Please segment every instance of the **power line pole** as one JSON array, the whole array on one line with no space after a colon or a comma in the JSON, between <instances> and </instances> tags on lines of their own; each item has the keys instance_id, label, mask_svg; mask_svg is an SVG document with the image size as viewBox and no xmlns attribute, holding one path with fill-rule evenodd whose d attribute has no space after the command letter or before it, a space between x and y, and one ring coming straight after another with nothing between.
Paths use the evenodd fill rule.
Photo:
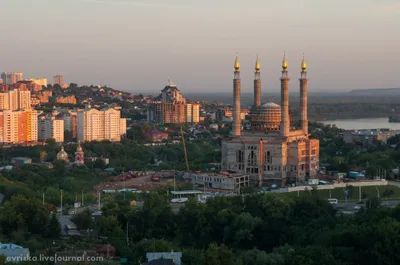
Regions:
<instances>
[{"instance_id":1,"label":"power line pole","mask_svg":"<svg viewBox=\"0 0 400 265\"><path fill-rule=\"evenodd\" d=\"M127 220L126 229L126 241L128 247L129 245L129 223Z\"/></svg>"}]
</instances>

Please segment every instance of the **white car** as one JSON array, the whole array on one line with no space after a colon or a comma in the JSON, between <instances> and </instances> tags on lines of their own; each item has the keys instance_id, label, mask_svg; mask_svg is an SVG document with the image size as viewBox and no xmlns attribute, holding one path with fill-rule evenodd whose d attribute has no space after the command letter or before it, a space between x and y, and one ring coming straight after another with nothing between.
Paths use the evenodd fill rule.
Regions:
<instances>
[{"instance_id":1,"label":"white car","mask_svg":"<svg viewBox=\"0 0 400 265\"><path fill-rule=\"evenodd\" d=\"M338 200L334 198L330 198L332 199L328 199L328 201L329 203L334 205L338 204Z\"/></svg>"}]
</instances>

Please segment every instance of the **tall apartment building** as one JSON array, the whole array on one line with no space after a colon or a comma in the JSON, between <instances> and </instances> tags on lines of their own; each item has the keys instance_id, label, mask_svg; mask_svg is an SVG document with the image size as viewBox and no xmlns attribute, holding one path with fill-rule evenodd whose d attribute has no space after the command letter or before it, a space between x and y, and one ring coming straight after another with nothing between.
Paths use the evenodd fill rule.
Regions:
<instances>
[{"instance_id":1,"label":"tall apartment building","mask_svg":"<svg viewBox=\"0 0 400 265\"><path fill-rule=\"evenodd\" d=\"M62 86L63 82L63 76L61 75L57 75L53 77L54 80L54 84L58 84L58 85Z\"/></svg>"},{"instance_id":2,"label":"tall apartment building","mask_svg":"<svg viewBox=\"0 0 400 265\"><path fill-rule=\"evenodd\" d=\"M5 110L0 112L0 143L5 143L10 144L32 142L36 142L38 139L38 115L37 111L33 110L23 110L15 111L9 110Z\"/></svg>"},{"instance_id":3,"label":"tall apartment building","mask_svg":"<svg viewBox=\"0 0 400 265\"><path fill-rule=\"evenodd\" d=\"M1 73L1 79L3 80L3 84L6 84L11 85L17 83L19 81L23 80L23 73L19 72L5 72Z\"/></svg>"},{"instance_id":4,"label":"tall apartment building","mask_svg":"<svg viewBox=\"0 0 400 265\"><path fill-rule=\"evenodd\" d=\"M78 112L77 123L77 136L78 140L83 141L103 141L101 140L120 141L121 139L121 135L126 134L126 119L120 117L120 111L116 110L112 108L102 110L92 109L88 106L86 109Z\"/></svg>"},{"instance_id":5,"label":"tall apartment building","mask_svg":"<svg viewBox=\"0 0 400 265\"><path fill-rule=\"evenodd\" d=\"M44 114L39 116L38 121L38 140L43 141L45 141L50 138L55 139L56 142L64 142L64 119L61 118L53 115L50 115Z\"/></svg>"},{"instance_id":6,"label":"tall apartment building","mask_svg":"<svg viewBox=\"0 0 400 265\"><path fill-rule=\"evenodd\" d=\"M30 109L31 107L31 95L30 91L19 89L16 89L5 92L0 93L0 110L17 110Z\"/></svg>"},{"instance_id":7,"label":"tall apartment building","mask_svg":"<svg viewBox=\"0 0 400 265\"><path fill-rule=\"evenodd\" d=\"M159 96L149 103L147 118L148 122L165 123L195 123L199 122L200 114L200 103L190 102L180 93L180 91L173 82L169 81L169 85L164 88L161 92Z\"/></svg>"},{"instance_id":8,"label":"tall apartment building","mask_svg":"<svg viewBox=\"0 0 400 265\"><path fill-rule=\"evenodd\" d=\"M68 131L72 138L77 138L77 113L75 112L70 111L67 113L63 113L61 114L63 118L64 122L64 131Z\"/></svg>"}]
</instances>

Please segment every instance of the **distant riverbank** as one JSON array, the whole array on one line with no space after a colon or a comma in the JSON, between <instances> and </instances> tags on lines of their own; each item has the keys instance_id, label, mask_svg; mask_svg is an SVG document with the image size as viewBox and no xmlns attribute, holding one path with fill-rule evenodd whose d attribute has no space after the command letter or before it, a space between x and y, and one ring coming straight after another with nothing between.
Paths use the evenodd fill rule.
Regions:
<instances>
[{"instance_id":1,"label":"distant riverbank","mask_svg":"<svg viewBox=\"0 0 400 265\"><path fill-rule=\"evenodd\" d=\"M352 119L341 119L333 120L319 121L324 124L329 125L327 124L335 125L339 128L346 129L346 130L357 129L372 129L387 128L395 130L400 130L400 123L389 123L388 118L386 117L384 118L374 118Z\"/></svg>"}]
</instances>

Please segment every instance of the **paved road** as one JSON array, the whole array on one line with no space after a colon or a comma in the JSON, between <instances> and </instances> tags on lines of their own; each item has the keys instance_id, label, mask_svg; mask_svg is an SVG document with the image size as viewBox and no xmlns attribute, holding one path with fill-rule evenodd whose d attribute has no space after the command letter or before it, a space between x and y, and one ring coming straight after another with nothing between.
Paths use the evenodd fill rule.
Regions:
<instances>
[{"instance_id":1,"label":"paved road","mask_svg":"<svg viewBox=\"0 0 400 265\"><path fill-rule=\"evenodd\" d=\"M357 202L349 202L347 203L339 203L333 206L333 207L337 209L341 212L354 212L363 207L363 204L357 204ZM400 205L400 201L399 200L387 201L386 200L381 202L381 206L392 207L396 207L394 206Z\"/></svg>"},{"instance_id":2,"label":"paved road","mask_svg":"<svg viewBox=\"0 0 400 265\"><path fill-rule=\"evenodd\" d=\"M57 214L58 219L60 223L61 228L61 232L64 236L68 235L67 230L65 228L66 224L67 225L77 226L70 220L71 216L67 215L65 215ZM77 233L79 233L78 231Z\"/></svg>"}]
</instances>

